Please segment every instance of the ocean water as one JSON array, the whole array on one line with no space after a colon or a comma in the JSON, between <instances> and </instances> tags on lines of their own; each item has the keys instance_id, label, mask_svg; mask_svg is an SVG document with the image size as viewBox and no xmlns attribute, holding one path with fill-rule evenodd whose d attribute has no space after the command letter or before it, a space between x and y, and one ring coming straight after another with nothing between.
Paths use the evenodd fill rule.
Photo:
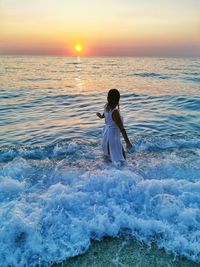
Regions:
<instances>
[{"instance_id":1,"label":"ocean water","mask_svg":"<svg viewBox=\"0 0 200 267\"><path fill-rule=\"evenodd\" d=\"M91 245L91 240L101 240L105 237L127 236L147 245L154 244L175 256L182 256L200 265L200 63L199 58L108 58L44 57L23 57L1 56L0 61L0 214L0 266L47 266L86 252ZM104 122L96 117L95 112L102 112L106 101L107 91L111 88L118 88L121 94L120 109L129 136L134 146L134 152L127 153L127 162L123 167L103 161L101 149L101 133ZM112 259L114 266L121 266L116 261Z\"/></svg>"}]
</instances>

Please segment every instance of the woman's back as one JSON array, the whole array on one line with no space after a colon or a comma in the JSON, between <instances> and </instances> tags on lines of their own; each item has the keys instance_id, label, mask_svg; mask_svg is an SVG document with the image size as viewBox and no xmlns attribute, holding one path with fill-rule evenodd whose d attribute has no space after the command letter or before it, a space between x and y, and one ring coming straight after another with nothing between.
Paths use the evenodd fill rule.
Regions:
<instances>
[{"instance_id":1,"label":"woman's back","mask_svg":"<svg viewBox=\"0 0 200 267\"><path fill-rule=\"evenodd\" d=\"M115 128L119 129L118 128L112 117L112 114L115 109L116 111L116 108L115 108L111 110L110 108L108 111L106 107L104 111L105 120L105 124L109 127Z\"/></svg>"}]
</instances>

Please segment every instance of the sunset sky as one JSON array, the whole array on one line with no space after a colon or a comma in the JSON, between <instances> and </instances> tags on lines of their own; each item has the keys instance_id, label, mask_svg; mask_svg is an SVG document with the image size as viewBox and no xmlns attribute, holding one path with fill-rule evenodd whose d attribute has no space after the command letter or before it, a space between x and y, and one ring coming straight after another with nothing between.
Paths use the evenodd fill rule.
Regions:
<instances>
[{"instance_id":1,"label":"sunset sky","mask_svg":"<svg viewBox=\"0 0 200 267\"><path fill-rule=\"evenodd\" d=\"M69 56L79 53L84 56L200 56L200 0L0 0L0 54L60 55ZM81 49L74 49L78 47Z\"/></svg>"}]
</instances>

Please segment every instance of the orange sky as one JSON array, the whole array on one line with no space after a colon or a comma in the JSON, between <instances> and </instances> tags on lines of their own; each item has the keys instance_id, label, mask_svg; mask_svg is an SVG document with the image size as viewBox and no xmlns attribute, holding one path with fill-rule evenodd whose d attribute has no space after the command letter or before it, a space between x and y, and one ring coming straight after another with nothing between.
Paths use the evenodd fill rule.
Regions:
<instances>
[{"instance_id":1,"label":"orange sky","mask_svg":"<svg viewBox=\"0 0 200 267\"><path fill-rule=\"evenodd\" d=\"M75 55L79 53L85 56L200 56L200 0L122 0L75 0L71 1L61 0L1 0L0 5L0 54L63 55ZM75 51L75 45L78 43L84 47L81 52Z\"/></svg>"}]
</instances>

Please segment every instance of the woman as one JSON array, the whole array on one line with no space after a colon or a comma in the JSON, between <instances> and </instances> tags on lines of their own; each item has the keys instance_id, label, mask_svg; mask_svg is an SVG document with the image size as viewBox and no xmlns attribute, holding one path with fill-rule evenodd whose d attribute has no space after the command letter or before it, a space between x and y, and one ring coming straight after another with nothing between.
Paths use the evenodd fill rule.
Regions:
<instances>
[{"instance_id":1,"label":"woman","mask_svg":"<svg viewBox=\"0 0 200 267\"><path fill-rule=\"evenodd\" d=\"M125 152L122 145L120 138L120 132L121 132L126 143L126 146L129 150L132 146L131 142L130 142L125 129L123 125L123 121L119 111L119 106L120 94L118 90L116 89L111 89L108 93L107 100L107 104L105 105L104 112L101 116L100 112L95 114L100 118L105 118L105 124L103 132L102 147L104 155L109 156L110 156L112 162L117 161L123 161L126 159Z\"/></svg>"}]
</instances>

